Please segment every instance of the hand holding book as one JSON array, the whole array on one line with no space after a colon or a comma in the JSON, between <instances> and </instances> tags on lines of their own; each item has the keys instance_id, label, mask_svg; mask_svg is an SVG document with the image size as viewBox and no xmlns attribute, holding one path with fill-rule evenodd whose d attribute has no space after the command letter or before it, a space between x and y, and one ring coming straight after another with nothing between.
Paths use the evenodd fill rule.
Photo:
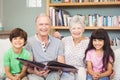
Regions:
<instances>
[{"instance_id":1,"label":"hand holding book","mask_svg":"<svg viewBox=\"0 0 120 80\"><path fill-rule=\"evenodd\" d=\"M35 66L34 68L34 74L39 75L37 76L42 76L46 77L50 71L51 70L46 69L48 70L38 70Z\"/></svg>"},{"instance_id":2,"label":"hand holding book","mask_svg":"<svg viewBox=\"0 0 120 80\"><path fill-rule=\"evenodd\" d=\"M15 58L21 62L24 62L22 63L29 65L27 66L35 67L40 70L48 70L49 69L51 71L59 71L59 70L67 72L77 72L77 69L73 66L63 63L62 63L55 61L49 61L47 65L43 64L39 62L36 62L27 60L20 58Z\"/></svg>"}]
</instances>

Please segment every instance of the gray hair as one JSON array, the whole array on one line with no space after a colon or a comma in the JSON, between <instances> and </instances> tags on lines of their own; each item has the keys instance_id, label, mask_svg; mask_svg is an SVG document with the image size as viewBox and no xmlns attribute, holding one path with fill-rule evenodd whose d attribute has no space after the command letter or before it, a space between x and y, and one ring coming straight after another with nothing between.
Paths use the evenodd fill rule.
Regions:
<instances>
[{"instance_id":1,"label":"gray hair","mask_svg":"<svg viewBox=\"0 0 120 80\"><path fill-rule=\"evenodd\" d=\"M69 24L69 28L71 28L76 24L81 25L81 26L84 30L85 26L84 21L81 17L82 16L76 15L74 15L70 20Z\"/></svg>"},{"instance_id":2,"label":"gray hair","mask_svg":"<svg viewBox=\"0 0 120 80\"><path fill-rule=\"evenodd\" d=\"M36 17L35 22L36 22L39 17L42 16L47 16L50 20L50 18L47 14L43 13L41 13Z\"/></svg>"}]
</instances>

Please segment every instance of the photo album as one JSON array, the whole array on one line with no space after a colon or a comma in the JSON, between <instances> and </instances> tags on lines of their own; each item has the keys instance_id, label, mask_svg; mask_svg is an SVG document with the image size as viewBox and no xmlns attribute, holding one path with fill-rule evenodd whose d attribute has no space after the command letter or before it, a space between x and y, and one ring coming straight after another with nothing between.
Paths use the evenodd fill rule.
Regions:
<instances>
[{"instance_id":1,"label":"photo album","mask_svg":"<svg viewBox=\"0 0 120 80\"><path fill-rule=\"evenodd\" d=\"M33 61L27 60L20 58L15 58L24 64L25 65L29 66L33 68L35 67L39 70L47 70L48 69L52 71L57 71L70 72L75 72L73 73L77 72L77 68L76 68L73 66L63 63L62 63L55 61L50 61L46 64L48 65L46 65L42 63Z\"/></svg>"}]
</instances>

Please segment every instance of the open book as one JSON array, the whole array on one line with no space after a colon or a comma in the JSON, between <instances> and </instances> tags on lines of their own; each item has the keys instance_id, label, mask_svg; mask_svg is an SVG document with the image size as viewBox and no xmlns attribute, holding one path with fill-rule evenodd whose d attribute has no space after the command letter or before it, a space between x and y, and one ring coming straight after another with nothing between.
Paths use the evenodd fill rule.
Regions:
<instances>
[{"instance_id":1,"label":"open book","mask_svg":"<svg viewBox=\"0 0 120 80\"><path fill-rule=\"evenodd\" d=\"M59 71L59 70L67 72L75 72L73 73L77 72L77 68L76 68L73 66L66 64L55 61L49 61L47 65L43 64L43 63L31 61L20 58L15 58L24 64L25 65L27 65L31 67L35 67L39 70L44 70L48 69L52 71Z\"/></svg>"}]
</instances>

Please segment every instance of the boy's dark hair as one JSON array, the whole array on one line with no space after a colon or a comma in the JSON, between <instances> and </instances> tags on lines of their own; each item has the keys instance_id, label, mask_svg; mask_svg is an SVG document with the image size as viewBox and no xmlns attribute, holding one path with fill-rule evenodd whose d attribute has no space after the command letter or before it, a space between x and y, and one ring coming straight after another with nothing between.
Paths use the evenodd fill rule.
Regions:
<instances>
[{"instance_id":1,"label":"boy's dark hair","mask_svg":"<svg viewBox=\"0 0 120 80\"><path fill-rule=\"evenodd\" d=\"M88 47L85 52L84 63L85 61L86 55L89 50L94 49L96 48L93 46L93 39L100 39L104 40L104 44L103 48L104 52L103 59L103 65L102 69L108 70L107 69L108 63L110 59L109 60L110 56L113 60L114 63L115 58L114 57L114 53L112 49L111 50L110 40L107 32L105 32L107 31L101 28L99 29L98 29L92 32L92 34L90 38L90 43L89 41Z\"/></svg>"},{"instance_id":2,"label":"boy's dark hair","mask_svg":"<svg viewBox=\"0 0 120 80\"><path fill-rule=\"evenodd\" d=\"M10 33L9 39L11 42L13 38L18 37L24 38L25 43L24 46L26 44L27 40L27 33L23 30L20 28L17 28L13 29Z\"/></svg>"}]
</instances>

